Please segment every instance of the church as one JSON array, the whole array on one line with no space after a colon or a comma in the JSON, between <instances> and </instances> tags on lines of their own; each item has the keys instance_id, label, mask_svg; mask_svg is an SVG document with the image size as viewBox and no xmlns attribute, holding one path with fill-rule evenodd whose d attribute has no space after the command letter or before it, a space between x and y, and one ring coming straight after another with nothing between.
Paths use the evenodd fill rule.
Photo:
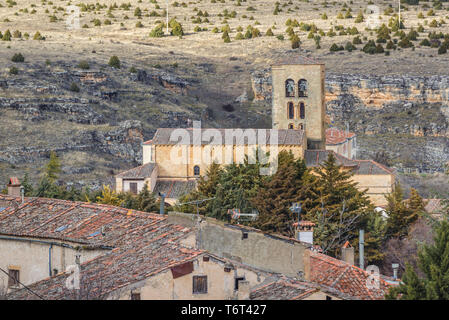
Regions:
<instances>
[{"instance_id":1,"label":"church","mask_svg":"<svg viewBox=\"0 0 449 320\"><path fill-rule=\"evenodd\" d=\"M158 128L152 139L143 143L143 165L120 173L116 177L116 191L138 193L147 182L152 192L165 194L167 203L174 204L179 197L195 188L197 179L206 172L209 165L213 162L225 164L242 162L245 156L251 157L257 150L268 151L272 161L281 150L291 151L295 157L303 158L309 168L318 167L332 152L344 170L353 171L353 179L361 190L368 189L367 194L375 205L381 206L386 203L384 194L392 192L395 181L395 176L392 170L372 160L356 160L356 135L350 132L331 128L326 129L325 112L325 65L310 58L298 57L293 60L282 61L272 65L272 129L223 129L201 128L197 125L192 128Z\"/></svg>"}]
</instances>

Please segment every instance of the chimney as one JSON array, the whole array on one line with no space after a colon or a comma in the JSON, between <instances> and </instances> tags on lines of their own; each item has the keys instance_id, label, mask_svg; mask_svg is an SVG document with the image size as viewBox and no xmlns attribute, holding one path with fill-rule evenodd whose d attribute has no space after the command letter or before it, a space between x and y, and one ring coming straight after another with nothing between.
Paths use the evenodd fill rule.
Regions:
<instances>
[{"instance_id":1,"label":"chimney","mask_svg":"<svg viewBox=\"0 0 449 320\"><path fill-rule=\"evenodd\" d=\"M313 222L309 221L304 221L304 220L297 223L292 224L296 229L295 231L296 235L296 239L303 242L308 243L313 245L313 228L315 225Z\"/></svg>"},{"instance_id":2,"label":"chimney","mask_svg":"<svg viewBox=\"0 0 449 320\"><path fill-rule=\"evenodd\" d=\"M240 300L249 300L250 296L250 285L249 281L245 281L241 280L238 283L238 288L237 299Z\"/></svg>"},{"instance_id":3,"label":"chimney","mask_svg":"<svg viewBox=\"0 0 449 320\"><path fill-rule=\"evenodd\" d=\"M9 196L16 197L20 197L21 195L21 185L17 177L10 177L9 179L9 183L7 184L8 194Z\"/></svg>"},{"instance_id":4,"label":"chimney","mask_svg":"<svg viewBox=\"0 0 449 320\"><path fill-rule=\"evenodd\" d=\"M399 264L395 263L393 263L392 266L393 272L393 276L394 280L397 280L398 278L398 274Z\"/></svg>"},{"instance_id":5,"label":"chimney","mask_svg":"<svg viewBox=\"0 0 449 320\"><path fill-rule=\"evenodd\" d=\"M347 240L346 242L341 249L341 260L342 260L352 265L354 265L354 249Z\"/></svg>"}]
</instances>

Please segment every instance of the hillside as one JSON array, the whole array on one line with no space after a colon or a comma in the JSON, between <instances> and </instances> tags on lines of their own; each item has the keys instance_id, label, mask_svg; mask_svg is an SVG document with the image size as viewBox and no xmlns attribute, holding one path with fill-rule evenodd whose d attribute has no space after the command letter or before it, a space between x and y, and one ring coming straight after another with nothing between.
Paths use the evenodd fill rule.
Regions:
<instances>
[{"instance_id":1,"label":"hillside","mask_svg":"<svg viewBox=\"0 0 449 320\"><path fill-rule=\"evenodd\" d=\"M140 144L151 137L157 127L189 126L191 120L202 119L203 126L222 127L270 127L270 96L260 93L255 83L264 76L270 64L284 57L300 55L312 56L325 62L328 75L326 83L329 119L341 127L347 126L359 134L360 158L374 157L378 151L385 151L390 164L405 172L412 170L429 173L442 170L442 163L449 161L448 122L448 77L449 54L438 54L438 46L419 45L432 32L449 33L448 3L442 2L441 7L432 7L432 2L423 2L418 6L404 5L402 13L406 34L423 26L412 48L389 49L389 54L367 54L359 50L371 39L376 39L376 31L367 28L367 4L363 1L332 2L254 0L240 1L221 0L184 2L170 2L169 16L182 24L184 36L149 37L151 31L165 20L165 2L135 0L123 1L0 1L0 30L3 36L10 29L11 39L0 42L0 178L3 182L10 175L22 176L27 169L33 177L37 177L51 150L56 150L61 157L64 169L62 179L76 183L99 185L110 180L114 173L133 166L141 161ZM397 1L374 1L380 9L381 22L387 24L394 15ZM80 28L68 30L66 22L68 4L80 7ZM344 45L357 36L362 40L355 50L330 52L331 44ZM301 41L300 49L292 49L286 24L290 18L290 25ZM238 33L246 34L249 25L261 32L252 32L251 38L236 40ZM107 65L111 56L120 57L120 69ZM224 43L222 28L227 25L231 42ZM24 56L25 62L13 62L12 57L19 52ZM313 38L321 32L320 49ZM33 40L37 30L45 40ZM361 10L365 21L357 22L357 16ZM358 34L347 34L355 26ZM270 27L274 36L265 35ZM417 87L420 82L425 83L425 88ZM392 34L391 39L401 40Z\"/></svg>"}]
</instances>

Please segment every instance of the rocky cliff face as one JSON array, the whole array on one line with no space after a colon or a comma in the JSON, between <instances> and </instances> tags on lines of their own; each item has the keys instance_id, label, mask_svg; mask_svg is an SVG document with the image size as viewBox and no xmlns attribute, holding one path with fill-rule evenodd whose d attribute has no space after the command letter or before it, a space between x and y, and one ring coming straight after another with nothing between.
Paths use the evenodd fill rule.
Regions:
<instances>
[{"instance_id":1,"label":"rocky cliff face","mask_svg":"<svg viewBox=\"0 0 449 320\"><path fill-rule=\"evenodd\" d=\"M16 175L21 178L27 170L36 181L51 151L56 151L62 161L63 171L60 179L82 185L100 186L105 182L110 182L113 174L140 164L142 159L142 150L141 145L145 138L149 138L157 127L185 126L188 121L193 118L188 108L179 107L185 104L193 105L194 99L187 96L190 82L170 72L155 69L139 70L134 73L124 70L91 66L92 70L74 70L71 65L60 63L48 67L31 63L28 68L15 77L8 77L0 82L0 181L6 181L7 175ZM81 92L70 92L71 83L76 83Z\"/></svg>"},{"instance_id":2,"label":"rocky cliff face","mask_svg":"<svg viewBox=\"0 0 449 320\"><path fill-rule=\"evenodd\" d=\"M325 82L327 115L329 123L345 128L349 126L350 130L356 132L358 136L358 158L376 158L379 152L383 152L387 157L386 162L400 170L416 169L422 172L442 171L445 163L449 161L449 76L416 77L412 76L383 76L340 74L327 74ZM271 100L271 76L268 69L252 73L252 83L255 99L260 100Z\"/></svg>"}]
</instances>

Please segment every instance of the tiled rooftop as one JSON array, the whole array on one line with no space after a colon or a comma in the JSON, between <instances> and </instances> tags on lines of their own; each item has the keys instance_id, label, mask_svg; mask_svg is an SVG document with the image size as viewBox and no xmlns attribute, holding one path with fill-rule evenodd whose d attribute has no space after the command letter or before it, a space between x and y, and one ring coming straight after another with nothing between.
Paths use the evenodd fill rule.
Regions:
<instances>
[{"instance_id":1,"label":"tiled rooftop","mask_svg":"<svg viewBox=\"0 0 449 320\"><path fill-rule=\"evenodd\" d=\"M272 279L268 279L267 283L264 283L252 289L250 295L250 300L300 300L306 298L319 290L317 286L305 281L300 281L283 276Z\"/></svg>"},{"instance_id":2,"label":"tiled rooftop","mask_svg":"<svg viewBox=\"0 0 449 320\"><path fill-rule=\"evenodd\" d=\"M265 133L266 139L262 142L256 140L256 144L271 144L270 138L271 130L272 129L206 129L201 129L203 140L201 144L209 144L211 141L215 144L228 144L227 135L229 136L229 139L234 139L228 143L231 144L237 145L244 144L251 144L246 137L243 141L241 141L235 137L230 136L234 130L244 130L245 135L253 130L258 140L260 136L259 132ZM144 144L161 145L171 145L180 144L200 144L201 141L194 141L193 129L191 128L182 129L170 128L159 128L151 140L144 142ZM303 145L304 130L282 129L277 129L278 136L277 143L287 145ZM219 141L214 141L215 137L205 140L206 135L205 130L214 130L209 132L213 135L215 131L218 135ZM176 130L182 130L188 134L187 141L182 141L178 134L182 131L174 131Z\"/></svg>"},{"instance_id":3,"label":"tiled rooftop","mask_svg":"<svg viewBox=\"0 0 449 320\"><path fill-rule=\"evenodd\" d=\"M167 198L178 198L188 193L196 187L196 180L157 180L156 184L153 191L156 195L160 192L165 194Z\"/></svg>"},{"instance_id":4,"label":"tiled rooftop","mask_svg":"<svg viewBox=\"0 0 449 320\"><path fill-rule=\"evenodd\" d=\"M142 165L120 173L115 177L126 179L144 179L150 177L156 165L155 163L149 163Z\"/></svg>"},{"instance_id":5,"label":"tiled rooftop","mask_svg":"<svg viewBox=\"0 0 449 320\"><path fill-rule=\"evenodd\" d=\"M306 150L304 156L307 167L317 167L322 164L327 160L329 155L333 154L337 160L337 164L350 169L356 174L362 175L363 174L394 174L392 170L383 165L376 162L372 160L352 160L341 155L331 150Z\"/></svg>"},{"instance_id":6,"label":"tiled rooftop","mask_svg":"<svg viewBox=\"0 0 449 320\"><path fill-rule=\"evenodd\" d=\"M342 130L341 130L337 128L334 127L326 129L325 134L326 141L326 145L335 145L340 144L344 142L348 139L355 137L355 133Z\"/></svg>"},{"instance_id":7,"label":"tiled rooftop","mask_svg":"<svg viewBox=\"0 0 449 320\"><path fill-rule=\"evenodd\" d=\"M167 218L156 214L137 211L105 205L40 198L26 198L24 204L19 204L17 208L13 205L13 198L5 196L0 196L0 204L8 206L0 212L0 234L11 236L31 237L63 240L83 244L87 246L107 246L110 250L92 260L86 262L81 265L84 278L95 291L101 289L104 294L131 283L144 279L149 276L176 265L193 259L203 252L199 250L188 249L179 244L179 240L190 233L191 229L168 223ZM64 283L68 275L62 273L56 276L40 281L29 286L34 291L47 299L61 299L68 298ZM9 298L14 299L33 299L37 297L22 289L11 294Z\"/></svg>"},{"instance_id":8,"label":"tiled rooftop","mask_svg":"<svg viewBox=\"0 0 449 320\"><path fill-rule=\"evenodd\" d=\"M337 291L352 297L355 299L370 300L376 300L383 299L384 294L388 291L389 285L382 279L379 280L379 289L369 289L367 283L368 273L361 269L345 262L317 252L310 252L310 281L322 285L329 287Z\"/></svg>"}]
</instances>

